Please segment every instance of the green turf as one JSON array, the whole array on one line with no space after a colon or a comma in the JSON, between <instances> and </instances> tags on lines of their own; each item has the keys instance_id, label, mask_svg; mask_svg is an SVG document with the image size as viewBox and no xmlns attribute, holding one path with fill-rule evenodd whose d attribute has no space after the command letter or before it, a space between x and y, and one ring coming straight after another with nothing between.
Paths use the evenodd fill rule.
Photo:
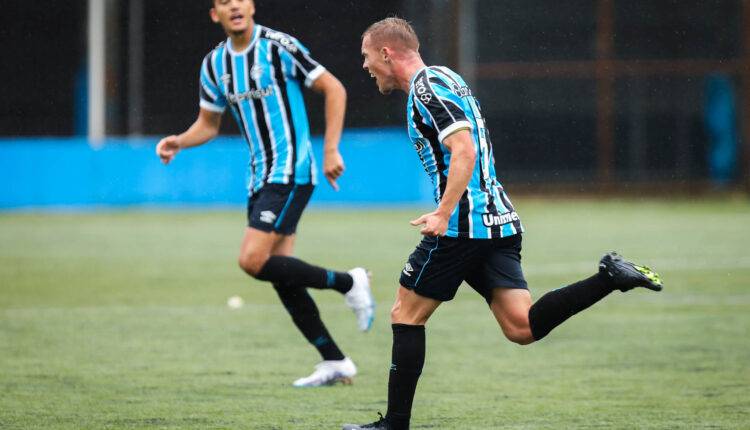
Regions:
<instances>
[{"instance_id":1,"label":"green turf","mask_svg":"<svg viewBox=\"0 0 750 430\"><path fill-rule=\"evenodd\" d=\"M372 421L384 408L391 339L388 315L401 265L419 237L407 223L419 210L308 211L301 226L298 255L312 262L344 269L363 263L374 271L374 289L379 305L372 333L358 334L353 317L337 293L313 291L325 320L343 350L355 360L361 370L353 386L294 390L289 382L310 372L319 357L295 330L269 286L243 276L235 263L245 217L241 209L221 212L122 212L83 214L0 214L0 429L185 429L336 429L342 423ZM523 348L505 340L482 300L467 288L436 312L428 326L428 357L415 402L413 428L461 429L680 428L750 428L750 205L745 201L698 202L518 200L516 204L529 232L524 239L524 266L534 297L591 273L603 251L614 249L661 272L666 291L655 293L641 289L625 294L616 293L559 328L541 343ZM225 299L238 293L248 302L242 310L228 310Z\"/></svg>"}]
</instances>

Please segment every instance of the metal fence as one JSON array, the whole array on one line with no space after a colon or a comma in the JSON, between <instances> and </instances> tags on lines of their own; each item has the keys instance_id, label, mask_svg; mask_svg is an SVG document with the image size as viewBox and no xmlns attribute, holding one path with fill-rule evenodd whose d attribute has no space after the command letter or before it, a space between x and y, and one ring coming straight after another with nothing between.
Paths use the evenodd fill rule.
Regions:
<instances>
[{"instance_id":1,"label":"metal fence","mask_svg":"<svg viewBox=\"0 0 750 430\"><path fill-rule=\"evenodd\" d=\"M400 15L412 21L421 37L425 62L445 64L458 70L471 83L483 107L496 149L496 160L504 176L518 182L591 184L658 183L677 186L687 183L707 183L750 186L750 0L489 0L257 1L257 22L297 35L326 66L344 82L350 93L347 127L403 126L403 97L380 98L362 67L359 53L360 33L372 22L388 15ZM104 28L104 123L108 135L157 135L181 130L193 119L197 109L197 73L200 60L224 35L209 21L206 1L179 2L163 0L78 0L67 2L24 2L11 0L2 18L2 34L7 57L2 68L5 101L0 118L0 136L73 135L89 132L89 111L95 95L88 85L91 41L88 23ZM319 109L311 109L313 130L320 132L323 123ZM103 20L91 21L92 5L101 5ZM231 120L226 120L224 133L236 132Z\"/></svg>"}]
</instances>

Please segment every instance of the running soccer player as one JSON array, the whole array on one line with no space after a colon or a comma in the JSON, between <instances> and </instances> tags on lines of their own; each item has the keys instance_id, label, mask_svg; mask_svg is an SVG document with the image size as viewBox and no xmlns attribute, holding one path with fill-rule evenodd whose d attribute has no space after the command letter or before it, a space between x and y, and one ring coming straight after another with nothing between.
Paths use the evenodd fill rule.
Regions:
<instances>
[{"instance_id":1,"label":"running soccer player","mask_svg":"<svg viewBox=\"0 0 750 430\"><path fill-rule=\"evenodd\" d=\"M409 258L400 276L400 286L391 314L393 335L392 358L388 386L388 407L386 416L368 425L345 425L343 429L408 429L414 395L425 357L425 323L441 303L452 299L461 283L465 281L485 298L504 334L510 341L524 345L540 340L570 317L594 304L616 289L627 291L637 286L659 291L663 287L658 275L647 268L630 263L614 253L607 254L600 260L598 273L586 279L547 293L533 304L521 267L521 246L523 227L513 205L496 177L492 147L479 104L462 78L450 69L438 66L426 67L420 56L418 38L410 25L400 18L388 18L371 25L362 36L363 68L375 78L379 90L383 95L399 89L409 94L406 109L409 136L433 184L437 209L410 222L420 227L424 238Z\"/></svg>"},{"instance_id":2,"label":"running soccer player","mask_svg":"<svg viewBox=\"0 0 750 430\"><path fill-rule=\"evenodd\" d=\"M316 169L311 146L309 126L302 93L302 84L325 96L324 174L334 189L338 189L336 180L344 172L344 163L338 149L345 114L346 90L336 78L312 58L308 50L296 38L254 23L255 6L253 0L211 0L210 15L213 22L221 25L228 37L204 58L200 68L199 85L200 108L197 120L182 134L165 137L157 144L156 153L166 165L180 150L204 144L218 134L223 112L229 107L249 147L250 155L247 213L248 221L241 247L238 264L249 276L271 283L296 326L323 357L312 374L293 383L297 387L329 385L339 381L349 383L357 371L351 359L343 354L321 320L318 309L305 288L334 290L344 295L346 304L354 311L360 331L370 330L374 314L374 304L370 290L368 274L362 267L340 272L317 267L292 257L297 224L311 196L316 180Z\"/></svg>"}]
</instances>

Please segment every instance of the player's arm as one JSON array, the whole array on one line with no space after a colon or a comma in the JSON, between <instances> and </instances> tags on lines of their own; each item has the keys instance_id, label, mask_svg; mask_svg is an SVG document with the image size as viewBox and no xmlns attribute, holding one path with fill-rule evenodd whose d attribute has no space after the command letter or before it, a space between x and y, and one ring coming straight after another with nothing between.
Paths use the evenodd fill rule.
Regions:
<instances>
[{"instance_id":1,"label":"player's arm","mask_svg":"<svg viewBox=\"0 0 750 430\"><path fill-rule=\"evenodd\" d=\"M451 153L449 170L446 187L438 207L435 211L424 215L410 223L415 226L424 225L420 232L424 235L433 236L441 236L446 233L451 215L467 188L472 176L476 160L476 152L471 134L467 127L456 131L444 138L443 143Z\"/></svg>"},{"instance_id":2,"label":"player's arm","mask_svg":"<svg viewBox=\"0 0 750 430\"><path fill-rule=\"evenodd\" d=\"M181 149L193 147L204 144L218 135L221 123L222 113L201 108L197 119L186 131L179 135L173 135L163 138L157 145L156 152L164 164L168 164Z\"/></svg>"},{"instance_id":3,"label":"player's arm","mask_svg":"<svg viewBox=\"0 0 750 430\"><path fill-rule=\"evenodd\" d=\"M345 114L347 94L345 88L337 78L332 74L326 71L314 81L311 87L314 91L323 94L325 101L325 118L326 124L324 140L324 163L323 171L325 176L333 188L338 191L338 186L336 181L344 171L345 168L342 156L339 151L339 144L343 128Z\"/></svg>"}]
</instances>

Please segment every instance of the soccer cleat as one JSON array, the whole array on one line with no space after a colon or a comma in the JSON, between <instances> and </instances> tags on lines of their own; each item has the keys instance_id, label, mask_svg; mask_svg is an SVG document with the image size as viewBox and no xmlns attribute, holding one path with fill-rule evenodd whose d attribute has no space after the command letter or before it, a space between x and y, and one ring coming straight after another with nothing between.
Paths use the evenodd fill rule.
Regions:
<instances>
[{"instance_id":1,"label":"soccer cleat","mask_svg":"<svg viewBox=\"0 0 750 430\"><path fill-rule=\"evenodd\" d=\"M626 260L621 256L615 252L611 252L604 255L600 261L599 266L599 272L607 278L615 288L623 292L628 291L636 287L643 287L655 291L662 291L663 285L660 275L649 268L645 266L640 266Z\"/></svg>"},{"instance_id":2,"label":"soccer cleat","mask_svg":"<svg viewBox=\"0 0 750 430\"><path fill-rule=\"evenodd\" d=\"M315 370L310 376L296 380L293 384L294 387L317 387L334 385L339 382L345 385L352 385L352 378L356 375L357 371L356 367L349 357L344 358L346 359L339 360L322 361L315 366Z\"/></svg>"},{"instance_id":3,"label":"soccer cleat","mask_svg":"<svg viewBox=\"0 0 750 430\"><path fill-rule=\"evenodd\" d=\"M375 303L372 295L370 285L370 274L363 268L355 268L347 272L352 276L353 282L351 289L345 295L346 304L352 309L356 317L358 326L360 330L365 332L371 329L374 318Z\"/></svg>"},{"instance_id":4,"label":"soccer cleat","mask_svg":"<svg viewBox=\"0 0 750 430\"><path fill-rule=\"evenodd\" d=\"M345 424L342 428L342 430L357 430L361 429L382 430L391 430L392 428L390 424L386 418L382 414L378 413L381 418L372 423L363 425L349 424Z\"/></svg>"}]
</instances>

